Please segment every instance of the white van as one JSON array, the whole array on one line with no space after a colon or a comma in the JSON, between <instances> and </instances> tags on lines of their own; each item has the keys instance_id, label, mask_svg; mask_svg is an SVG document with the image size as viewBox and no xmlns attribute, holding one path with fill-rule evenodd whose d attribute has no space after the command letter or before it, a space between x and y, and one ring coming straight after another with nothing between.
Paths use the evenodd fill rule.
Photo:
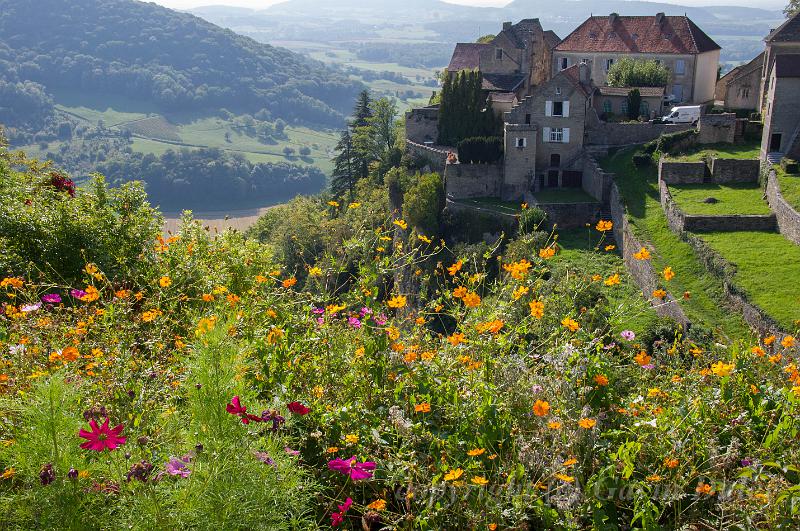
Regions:
<instances>
[{"instance_id":1,"label":"white van","mask_svg":"<svg viewBox=\"0 0 800 531\"><path fill-rule=\"evenodd\" d=\"M701 116L702 106L698 105L696 106L680 106L672 107L669 113L662 118L663 122L668 123L688 123L695 124Z\"/></svg>"}]
</instances>

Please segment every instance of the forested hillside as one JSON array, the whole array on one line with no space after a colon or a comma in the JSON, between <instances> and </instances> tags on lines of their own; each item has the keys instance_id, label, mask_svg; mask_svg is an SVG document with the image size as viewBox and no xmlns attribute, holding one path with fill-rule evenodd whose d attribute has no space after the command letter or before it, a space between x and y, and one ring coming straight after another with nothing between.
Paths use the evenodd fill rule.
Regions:
<instances>
[{"instance_id":1,"label":"forested hillside","mask_svg":"<svg viewBox=\"0 0 800 531\"><path fill-rule=\"evenodd\" d=\"M49 92L62 90L121 95L154 103L170 111L226 108L230 110L252 113L265 109L274 117L337 126L358 88L355 83L315 62L284 49L262 44L206 22L192 15L173 11L151 4L126 0L42 0L35 2L0 0L0 80L13 83L31 81L44 85ZM38 89L29 85L15 91L19 101L30 100ZM4 102L4 106L17 107L17 102Z\"/></svg>"}]
</instances>

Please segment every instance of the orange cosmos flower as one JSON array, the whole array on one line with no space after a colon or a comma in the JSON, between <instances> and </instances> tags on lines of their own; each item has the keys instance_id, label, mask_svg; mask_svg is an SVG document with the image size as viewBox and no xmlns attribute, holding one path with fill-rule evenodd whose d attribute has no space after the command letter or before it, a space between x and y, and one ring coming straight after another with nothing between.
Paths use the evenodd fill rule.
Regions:
<instances>
[{"instance_id":1,"label":"orange cosmos flower","mask_svg":"<svg viewBox=\"0 0 800 531\"><path fill-rule=\"evenodd\" d=\"M562 326L563 326L572 332L576 332L580 327L579 323L569 317L565 317L561 322Z\"/></svg>"},{"instance_id":2,"label":"orange cosmos flower","mask_svg":"<svg viewBox=\"0 0 800 531\"><path fill-rule=\"evenodd\" d=\"M640 260L648 260L651 258L651 254L649 252L646 248L642 247L639 252L638 252L633 255L635 259Z\"/></svg>"},{"instance_id":3,"label":"orange cosmos flower","mask_svg":"<svg viewBox=\"0 0 800 531\"><path fill-rule=\"evenodd\" d=\"M596 424L596 420L589 418L581 418L578 423L580 427L585 429L589 429L593 428Z\"/></svg>"},{"instance_id":4,"label":"orange cosmos flower","mask_svg":"<svg viewBox=\"0 0 800 531\"><path fill-rule=\"evenodd\" d=\"M533 406L533 411L534 415L541 417L548 415L550 408L550 404L546 401L540 400L536 400Z\"/></svg>"}]
</instances>

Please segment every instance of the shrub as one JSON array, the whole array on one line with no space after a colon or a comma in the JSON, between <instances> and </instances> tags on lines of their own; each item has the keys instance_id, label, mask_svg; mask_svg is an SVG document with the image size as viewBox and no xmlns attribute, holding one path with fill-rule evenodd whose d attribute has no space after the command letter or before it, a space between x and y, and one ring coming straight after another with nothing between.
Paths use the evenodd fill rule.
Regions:
<instances>
[{"instance_id":1,"label":"shrub","mask_svg":"<svg viewBox=\"0 0 800 531\"><path fill-rule=\"evenodd\" d=\"M675 154L694 145L698 136L698 132L694 129L687 130L668 134L663 134L657 139L654 151L659 153L668 154Z\"/></svg>"},{"instance_id":2,"label":"shrub","mask_svg":"<svg viewBox=\"0 0 800 531\"><path fill-rule=\"evenodd\" d=\"M796 160L790 159L785 157L781 159L780 164L781 168L788 174L797 174L800 170L800 166Z\"/></svg>"},{"instance_id":3,"label":"shrub","mask_svg":"<svg viewBox=\"0 0 800 531\"><path fill-rule=\"evenodd\" d=\"M662 87L668 84L670 77L670 71L663 65L654 60L639 60L627 58L623 58L612 65L608 72L607 78L609 86L618 87Z\"/></svg>"},{"instance_id":4,"label":"shrub","mask_svg":"<svg viewBox=\"0 0 800 531\"><path fill-rule=\"evenodd\" d=\"M440 214L444 206L444 193L443 182L439 174L435 173L417 175L416 183L410 187L404 195L403 212L404 218L411 226L428 235L434 235L439 233L439 224Z\"/></svg>"},{"instance_id":5,"label":"shrub","mask_svg":"<svg viewBox=\"0 0 800 531\"><path fill-rule=\"evenodd\" d=\"M457 147L458 151L459 161L463 163L492 163L497 161L503 156L503 140L499 137L475 137L468 138L459 142Z\"/></svg>"},{"instance_id":6,"label":"shrub","mask_svg":"<svg viewBox=\"0 0 800 531\"><path fill-rule=\"evenodd\" d=\"M628 112L628 118L631 120L637 120L640 115L642 99L639 89L634 89L629 92L627 96Z\"/></svg>"},{"instance_id":7,"label":"shrub","mask_svg":"<svg viewBox=\"0 0 800 531\"><path fill-rule=\"evenodd\" d=\"M547 214L539 207L534 206L523 209L519 217L519 234L528 234L538 230L543 225L547 218Z\"/></svg>"},{"instance_id":8,"label":"shrub","mask_svg":"<svg viewBox=\"0 0 800 531\"><path fill-rule=\"evenodd\" d=\"M632 157L632 161L634 165L638 168L642 168L650 165L653 163L652 154L649 154L644 151L637 151Z\"/></svg>"}]
</instances>

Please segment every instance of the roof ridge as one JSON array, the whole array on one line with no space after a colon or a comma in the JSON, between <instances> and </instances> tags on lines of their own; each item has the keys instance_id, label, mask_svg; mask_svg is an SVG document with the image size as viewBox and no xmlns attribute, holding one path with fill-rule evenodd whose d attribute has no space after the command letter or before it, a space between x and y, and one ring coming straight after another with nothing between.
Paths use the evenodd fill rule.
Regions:
<instances>
[{"instance_id":1,"label":"roof ridge","mask_svg":"<svg viewBox=\"0 0 800 531\"><path fill-rule=\"evenodd\" d=\"M696 41L694 34L693 23L688 16L684 15L683 18L687 26L688 32L690 37L696 53L699 53L699 47Z\"/></svg>"}]
</instances>

